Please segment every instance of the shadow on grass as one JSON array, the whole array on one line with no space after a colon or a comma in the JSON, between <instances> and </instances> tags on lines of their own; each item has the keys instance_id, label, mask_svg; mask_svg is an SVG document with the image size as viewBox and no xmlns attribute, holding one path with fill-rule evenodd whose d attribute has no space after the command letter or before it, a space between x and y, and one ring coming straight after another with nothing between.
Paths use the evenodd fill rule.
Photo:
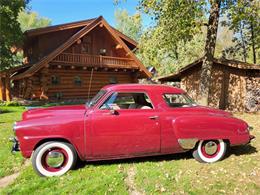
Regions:
<instances>
[{"instance_id":1,"label":"shadow on grass","mask_svg":"<svg viewBox=\"0 0 260 195\"><path fill-rule=\"evenodd\" d=\"M0 116L2 114L14 112L14 111L6 109L0 109Z\"/></svg>"},{"instance_id":2,"label":"shadow on grass","mask_svg":"<svg viewBox=\"0 0 260 195\"><path fill-rule=\"evenodd\" d=\"M100 166L101 165L109 165L107 166L114 164L129 164L133 163L152 162L169 161L174 160L189 159L193 158L191 152L188 151L188 152L183 153L171 154L154 156L140 157L129 158L121 159L108 160L92 161L87 162L85 161L79 161L74 169L75 170L83 168L88 165Z\"/></svg>"},{"instance_id":3,"label":"shadow on grass","mask_svg":"<svg viewBox=\"0 0 260 195\"><path fill-rule=\"evenodd\" d=\"M156 162L165 161L178 160L189 159L193 158L192 154L189 150L188 152L182 153L163 155L157 156L139 157L122 159L112 160L88 161L90 162L81 161L79 160L75 168L73 169L75 170L83 168L88 165L92 165L97 166L104 165L121 164L141 163L144 162ZM243 145L241 146L234 146L230 148L226 158L233 154L237 156L244 155L249 155L258 152L256 148L250 145Z\"/></svg>"},{"instance_id":4,"label":"shadow on grass","mask_svg":"<svg viewBox=\"0 0 260 195\"><path fill-rule=\"evenodd\" d=\"M249 155L255 153L257 153L258 152L256 148L254 146L247 144L249 145L234 146L229 149L229 153L228 157L229 156L233 154L237 156L244 155Z\"/></svg>"}]
</instances>

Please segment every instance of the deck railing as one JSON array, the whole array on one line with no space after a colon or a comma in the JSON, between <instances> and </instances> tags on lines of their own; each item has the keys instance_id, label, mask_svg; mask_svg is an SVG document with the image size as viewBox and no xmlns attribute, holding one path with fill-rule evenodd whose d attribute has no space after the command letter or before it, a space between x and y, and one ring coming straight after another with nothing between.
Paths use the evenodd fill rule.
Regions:
<instances>
[{"instance_id":1,"label":"deck railing","mask_svg":"<svg viewBox=\"0 0 260 195\"><path fill-rule=\"evenodd\" d=\"M131 67L135 67L136 65L132 59L119 57L103 56L99 55L79 54L65 53L61 53L55 58L54 58L53 62L66 63L73 64L77 64L93 66L97 66L101 67L103 66L122 67L126 67L124 68Z\"/></svg>"}]
</instances>

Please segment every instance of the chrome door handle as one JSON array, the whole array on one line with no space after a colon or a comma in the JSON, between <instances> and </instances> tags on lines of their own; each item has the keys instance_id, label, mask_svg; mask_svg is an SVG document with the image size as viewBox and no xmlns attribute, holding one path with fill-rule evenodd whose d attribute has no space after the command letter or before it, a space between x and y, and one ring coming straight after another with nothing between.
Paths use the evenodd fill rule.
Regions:
<instances>
[{"instance_id":1,"label":"chrome door handle","mask_svg":"<svg viewBox=\"0 0 260 195\"><path fill-rule=\"evenodd\" d=\"M150 116L149 118L153 120L160 118L157 116Z\"/></svg>"}]
</instances>

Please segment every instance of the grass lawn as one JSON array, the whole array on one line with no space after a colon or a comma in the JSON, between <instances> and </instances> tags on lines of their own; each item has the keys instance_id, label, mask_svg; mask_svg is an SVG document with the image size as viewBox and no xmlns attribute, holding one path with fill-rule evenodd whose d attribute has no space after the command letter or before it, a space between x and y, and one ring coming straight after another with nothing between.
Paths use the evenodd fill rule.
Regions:
<instances>
[{"instance_id":1,"label":"grass lawn","mask_svg":"<svg viewBox=\"0 0 260 195\"><path fill-rule=\"evenodd\" d=\"M13 136L13 132L12 128L15 121L17 121L21 119L21 114L24 109L23 107L8 107L0 106L0 109L2 114L0 114L0 178L4 176L9 175L19 170L24 161L24 160L20 154L13 155L10 153L12 144L13 143L9 142L9 137Z\"/></svg>"},{"instance_id":2,"label":"grass lawn","mask_svg":"<svg viewBox=\"0 0 260 195\"><path fill-rule=\"evenodd\" d=\"M250 145L231 148L230 152L227 158L220 162L213 164L201 164L197 162L192 158L190 153L164 156L125 160L89 163L81 163L77 169L69 172L64 176L56 178L42 178L36 175L31 166L22 167L20 176L9 186L0 190L0 194L68 194L128 194L131 189L131 186L129 190L129 183L134 186L136 191L146 194L231 194L260 194L260 143L257 138ZM23 158L18 154L14 155L10 154L10 145L7 138L12 134L12 126L13 122L21 117L22 107L5 107L11 111L0 115L0 140L1 144L0 151L0 178L10 174L19 170L23 162ZM253 133L258 139L260 136L260 114L238 114L236 116L245 120L254 127ZM127 181L130 177L131 182Z\"/></svg>"}]
</instances>

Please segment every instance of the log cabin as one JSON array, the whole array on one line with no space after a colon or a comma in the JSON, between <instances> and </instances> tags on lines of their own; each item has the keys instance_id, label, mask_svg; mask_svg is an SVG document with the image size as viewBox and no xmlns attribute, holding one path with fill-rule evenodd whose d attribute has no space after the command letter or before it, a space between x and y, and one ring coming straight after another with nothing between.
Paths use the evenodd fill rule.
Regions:
<instances>
[{"instance_id":1,"label":"log cabin","mask_svg":"<svg viewBox=\"0 0 260 195\"><path fill-rule=\"evenodd\" d=\"M213 63L209 96L208 98L209 106L222 109L233 111L241 111L256 112L260 110L260 65L250 64L244 62L232 60L222 59L213 59ZM199 95L199 85L200 81L201 69L203 58L200 58L194 62L184 67L177 72L174 73L167 76L159 77L158 80L163 83L171 82L168 84L178 84L183 89L196 101L198 101Z\"/></svg>"},{"instance_id":2,"label":"log cabin","mask_svg":"<svg viewBox=\"0 0 260 195\"><path fill-rule=\"evenodd\" d=\"M137 48L137 43L133 40L109 25L104 18L101 16L97 18L47 27L29 30L24 33L25 37L23 48L24 59L22 65L0 72L0 100L9 100L13 97L28 99L40 99L44 100L55 99L87 99L92 97L105 85L119 83L137 83L138 79L151 77L151 74L133 53Z\"/></svg>"}]
</instances>

